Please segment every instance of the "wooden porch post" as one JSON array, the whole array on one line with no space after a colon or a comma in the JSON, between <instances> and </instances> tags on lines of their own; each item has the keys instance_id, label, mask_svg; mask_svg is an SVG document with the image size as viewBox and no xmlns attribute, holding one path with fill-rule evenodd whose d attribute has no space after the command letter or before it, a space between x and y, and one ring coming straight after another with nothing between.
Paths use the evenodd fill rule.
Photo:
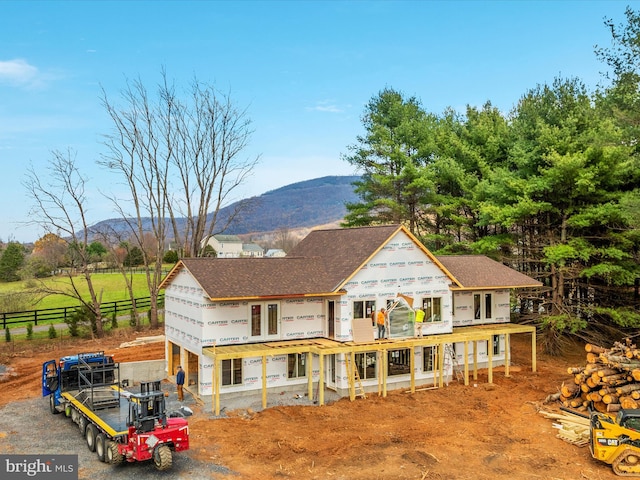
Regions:
<instances>
[{"instance_id":1,"label":"wooden porch post","mask_svg":"<svg viewBox=\"0 0 640 480\"><path fill-rule=\"evenodd\" d=\"M262 407L263 409L267 407L267 376L266 357L267 356L263 355L261 360L262 366Z\"/></svg>"},{"instance_id":2,"label":"wooden porch post","mask_svg":"<svg viewBox=\"0 0 640 480\"><path fill-rule=\"evenodd\" d=\"M318 396L319 394L318 400L318 404L320 405L324 405L324 386L323 388L324 380L324 366L323 362L324 356L321 352L319 355L320 369L319 373Z\"/></svg>"},{"instance_id":3,"label":"wooden porch post","mask_svg":"<svg viewBox=\"0 0 640 480\"><path fill-rule=\"evenodd\" d=\"M488 340L487 339L488 359L488 383L493 383L493 336L490 336Z\"/></svg>"},{"instance_id":4,"label":"wooden porch post","mask_svg":"<svg viewBox=\"0 0 640 480\"><path fill-rule=\"evenodd\" d=\"M505 377L510 377L510 369L509 371L510 363L510 334L506 333L505 336Z\"/></svg>"},{"instance_id":5,"label":"wooden porch post","mask_svg":"<svg viewBox=\"0 0 640 480\"><path fill-rule=\"evenodd\" d=\"M464 344L464 385L467 386L469 385L469 371L468 350L468 341L465 341Z\"/></svg>"}]
</instances>

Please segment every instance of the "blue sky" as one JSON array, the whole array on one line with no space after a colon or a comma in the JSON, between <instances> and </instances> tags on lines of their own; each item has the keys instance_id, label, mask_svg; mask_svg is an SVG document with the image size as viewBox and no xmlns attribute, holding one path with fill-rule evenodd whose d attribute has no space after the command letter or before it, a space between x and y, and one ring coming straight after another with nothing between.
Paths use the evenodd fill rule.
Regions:
<instances>
[{"instance_id":1,"label":"blue sky","mask_svg":"<svg viewBox=\"0 0 640 480\"><path fill-rule=\"evenodd\" d=\"M590 89L597 87L604 67L593 54L594 45L610 46L610 34L603 23L604 16L623 23L626 5L638 10L640 2L596 1L417 1L403 2L381 1L201 1L83 2L79 1L0 1L0 217L0 240L34 241L44 233L42 228L22 226L32 204L23 185L28 167L45 168L53 150L76 150L83 174L89 179L87 212L91 223L116 216L100 192L109 192L113 181L95 162L104 151L100 138L112 128L100 100L101 86L114 101L128 79L140 78L150 89L159 81L162 67L179 88L186 87L194 77L229 94L236 105L246 109L254 130L246 157L261 156L261 161L242 189L237 191L235 199L260 194L294 182L327 175L358 174L341 157L363 132L361 118L366 103L386 86L417 97L427 111L438 114L449 106L463 112L467 104L479 106L488 100L507 113L527 90L558 77L580 77Z\"/></svg>"}]
</instances>

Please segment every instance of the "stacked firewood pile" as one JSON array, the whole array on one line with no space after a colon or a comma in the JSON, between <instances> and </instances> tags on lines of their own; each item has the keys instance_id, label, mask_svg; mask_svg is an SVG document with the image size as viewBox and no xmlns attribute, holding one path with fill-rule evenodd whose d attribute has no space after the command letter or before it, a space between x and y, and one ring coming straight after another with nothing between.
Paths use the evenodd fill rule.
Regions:
<instances>
[{"instance_id":1,"label":"stacked firewood pile","mask_svg":"<svg viewBox=\"0 0 640 480\"><path fill-rule=\"evenodd\" d=\"M582 367L568 367L568 373L574 376L573 382L563 384L559 393L550 397L558 400L566 407L586 412L589 408L602 412L615 412L621 409L635 409L640 408L640 350L627 338L624 342L615 342L612 348L608 349L590 344L585 345L586 355L586 365Z\"/></svg>"}]
</instances>

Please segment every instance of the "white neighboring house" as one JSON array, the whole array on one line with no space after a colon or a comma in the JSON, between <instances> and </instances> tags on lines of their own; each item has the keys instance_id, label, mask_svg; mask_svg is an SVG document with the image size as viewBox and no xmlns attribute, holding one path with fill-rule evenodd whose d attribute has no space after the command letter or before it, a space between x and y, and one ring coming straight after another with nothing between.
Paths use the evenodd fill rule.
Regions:
<instances>
[{"instance_id":1,"label":"white neighboring house","mask_svg":"<svg viewBox=\"0 0 640 480\"><path fill-rule=\"evenodd\" d=\"M228 235L216 234L218 235L209 236L205 244L209 246L215 251L217 258L237 258L242 255L243 247L242 239L235 235Z\"/></svg>"},{"instance_id":2,"label":"white neighboring house","mask_svg":"<svg viewBox=\"0 0 640 480\"><path fill-rule=\"evenodd\" d=\"M243 243L242 246L242 257L262 258L264 255L264 249L257 244L253 243Z\"/></svg>"},{"instance_id":3,"label":"white neighboring house","mask_svg":"<svg viewBox=\"0 0 640 480\"><path fill-rule=\"evenodd\" d=\"M253 243L243 243L239 236L233 235L216 234L207 238L206 245L210 246L215 251L217 258L232 258L249 257L260 258L264 256L264 249L257 244Z\"/></svg>"},{"instance_id":4,"label":"white neighboring house","mask_svg":"<svg viewBox=\"0 0 640 480\"><path fill-rule=\"evenodd\" d=\"M284 257L286 256L286 252L284 250L280 249L268 249L264 256L270 258L277 258Z\"/></svg>"},{"instance_id":5,"label":"white neighboring house","mask_svg":"<svg viewBox=\"0 0 640 480\"><path fill-rule=\"evenodd\" d=\"M380 388L381 378L391 389L434 382L439 369L451 377L453 364L441 365L437 355L442 355L433 339L444 338L458 326L509 322L509 295L512 288L539 287L540 283L484 256L435 257L402 225L313 231L284 258L193 258L180 260L159 286L165 289L165 325L168 371L173 372L178 364L185 365L193 393L199 396L224 396L268 389L297 390L316 382L345 396L354 387L349 372L351 357L365 390ZM486 364L489 357L495 366L505 362L505 352L500 335L488 336L482 338L493 338L492 352L479 341L477 360ZM403 305L390 313L387 328L388 339L379 339L371 318L372 312L398 304ZM422 330L424 338L416 339L412 311L406 300L428 312Z\"/></svg>"}]
</instances>

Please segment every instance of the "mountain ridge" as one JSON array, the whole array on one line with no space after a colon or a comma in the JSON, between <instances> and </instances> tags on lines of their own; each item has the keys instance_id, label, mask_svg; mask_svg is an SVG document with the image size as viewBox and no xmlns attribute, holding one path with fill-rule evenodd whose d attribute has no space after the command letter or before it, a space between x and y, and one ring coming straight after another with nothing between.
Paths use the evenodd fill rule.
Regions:
<instances>
[{"instance_id":1,"label":"mountain ridge","mask_svg":"<svg viewBox=\"0 0 640 480\"><path fill-rule=\"evenodd\" d=\"M214 233L241 235L257 234L285 229L304 229L322 225L334 225L343 219L346 213L346 203L355 202L358 198L354 191L353 182L359 180L361 176L325 176L318 178L292 183L250 198L240 200L220 209L215 222L219 225L225 225L235 210L242 204L243 211L229 222L228 227L221 231L214 229ZM122 233L129 230L126 220L119 218L111 218L99 222L90 227L93 232L109 230ZM143 229L151 231L151 218L143 218ZM180 227L184 229L186 221L182 218L178 220ZM209 222L214 214L210 212L207 216Z\"/></svg>"}]
</instances>

